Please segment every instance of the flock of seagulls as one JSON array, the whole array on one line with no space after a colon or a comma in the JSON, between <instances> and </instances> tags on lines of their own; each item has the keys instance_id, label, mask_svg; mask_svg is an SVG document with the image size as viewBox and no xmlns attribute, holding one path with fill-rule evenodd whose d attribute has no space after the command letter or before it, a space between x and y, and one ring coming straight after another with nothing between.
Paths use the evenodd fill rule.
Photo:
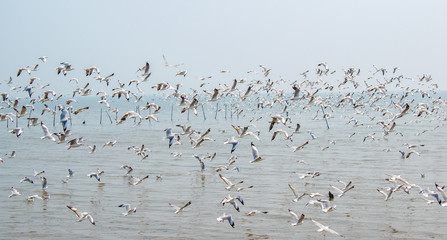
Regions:
<instances>
[{"instance_id":1,"label":"flock of seagulls","mask_svg":"<svg viewBox=\"0 0 447 240\"><path fill-rule=\"evenodd\" d=\"M105 110L113 126L129 125L132 119L135 127L140 126L144 120L159 125L163 114L171 113L171 122L175 104L177 115L188 116L188 122L157 130L163 138L164 151L169 151L173 159L182 159L182 153L173 151L187 147L196 152L192 157L199 161L199 167L191 163L201 173L210 171L224 183L221 188L228 192L219 205L221 211L235 211L234 214L223 214L217 217L218 222L227 221L232 228L237 228L241 209L250 206L250 197L244 201L242 195L260 186L255 184L246 186L240 161L235 154L249 154L251 148L252 158L245 160L254 168L267 162L280 161L264 148L265 142L281 146L284 151L297 156L308 148L326 151L336 147L338 139L329 139L326 145L315 147L318 138L312 130L302 131L306 126L306 121L298 117L302 113L316 113L312 119L326 121L320 128L328 128L333 114L342 113L348 128L363 128L371 132L358 137L360 144L367 145L377 141L385 141L394 137L400 138L406 134L404 126L425 119L441 122L436 127L419 131L416 137L443 126L447 118L442 111L447 105L444 99L433 97L437 92L437 86L427 74L418 79L404 78L396 67L392 71L374 66L371 78L361 81L360 69L350 68L344 71L338 85L321 80L336 73L325 63L320 63L315 70L316 80L308 78L309 70L300 74L303 79L290 82L284 79L271 80L271 69L261 65L261 77L253 80L241 79L231 80L230 84L220 83L211 89L184 89L181 84L160 82L148 87L144 82L154 82L151 77L152 70L149 61L136 70L137 78L126 82L115 79L115 73L109 73L102 76L97 66L84 67L85 78L99 82L103 88L95 92L90 86L91 81L83 83L82 79L69 77L77 69L65 61L56 66L56 74L67 78L67 85L76 84L71 95L58 95L54 90L44 90L51 85L37 86L43 81L34 76L39 70L39 64L19 68L14 80L11 76L5 84L10 87L11 91L1 93L0 121L7 125L9 136L19 140L28 135L28 128L39 126L42 130L41 144L64 144L66 149L86 149L85 153L94 154L98 151L122 147L118 139L87 145L88 139L78 135L72 121L92 112L92 105L75 108L82 97L95 95L99 99L96 104ZM316 206L324 215L337 211L336 202L347 201L345 195L355 194L356 188L352 182L338 179L327 186L327 193L303 191L309 181L319 181L319 176L329 169L322 169L318 171L308 171L296 177L296 182L282 183L292 191L294 207L305 201L302 205L306 212L312 212L311 206ZM436 204L442 207L447 207L447 196L442 185L434 182L435 191L409 182L399 175L389 175L385 180L386 186L378 186L376 190L388 201L401 191L408 195L415 189L418 196L428 204ZM213 110L207 110L208 117L214 113L225 112L225 117L251 119L247 125L230 124L225 122L226 128L220 131L204 126L199 128L189 124L190 111L197 120L201 109L206 124L206 113L203 106L211 106ZM350 233L340 234L331 228L316 221L319 215L308 218L304 213L296 214L291 208L287 209L293 220L290 226L297 227L311 221L323 235L327 232L342 237ZM424 157L424 144L403 143L401 148L386 150L406 161ZM118 102L129 102L135 97L135 104L147 99L144 91L155 91L163 100L172 104L170 110L166 104L147 102L144 106L126 110L124 114L119 115ZM36 179L40 179L42 195L33 194L26 198L30 203L37 199L48 201L48 181L44 171L34 171L35 180L26 176L16 181L21 184L34 184ZM131 188L150 180L148 173L136 178L134 168L124 163L121 167ZM153 142L146 145L129 146L127 150L133 150L140 160L151 159ZM70 205L65 206L76 214L78 223L86 219L93 225L102 224L93 220L92 213L81 211ZM211 142L217 141L219 135L227 136L227 140L218 144L225 144L225 156L213 151L209 153ZM82 176L92 178L98 184L102 183L104 171L99 168ZM168 202L177 214L190 210L191 200L178 206ZM139 213L126 202L117 206L124 208L123 217ZM271 210L252 210L245 213L248 218L257 214L267 219ZM75 175L73 169L68 169L68 174L61 184L68 184ZM9 186L11 192L8 198L19 198L22 194L14 187ZM191 74L186 70L178 70L172 77L182 76L186 79ZM61 132L53 132L43 123L50 124L49 118L53 118L53 129L60 128ZM169 65L163 54L164 67L180 68L183 64ZM3 154L10 159L16 157L16 151L7 149L11 153ZM44 65L49 64L49 59L45 56L37 58ZM213 80L211 75L197 80L203 82ZM226 164L214 163L213 159L226 159ZM358 136L355 131L344 138L350 139ZM404 81L420 87L406 87ZM218 74L229 74L229 70L221 70ZM9 162L0 158L0 166ZM31 78L23 85L19 85L27 77ZM35 109L40 116L31 117ZM19 119L28 117L26 125ZM163 177L159 174L156 179L161 182ZM308 164L304 159L296 163ZM109 112L115 115L114 122ZM255 74L254 70L246 74ZM136 90L129 90L132 85ZM237 197L230 193L237 192Z\"/></svg>"}]
</instances>

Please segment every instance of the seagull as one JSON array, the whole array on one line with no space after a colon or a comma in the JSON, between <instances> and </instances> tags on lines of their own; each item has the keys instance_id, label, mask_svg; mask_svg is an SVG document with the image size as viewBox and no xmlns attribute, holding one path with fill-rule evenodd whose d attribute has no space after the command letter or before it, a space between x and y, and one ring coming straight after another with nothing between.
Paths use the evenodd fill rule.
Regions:
<instances>
[{"instance_id":1,"label":"seagull","mask_svg":"<svg viewBox=\"0 0 447 240\"><path fill-rule=\"evenodd\" d=\"M43 200L43 198L37 195L32 195L30 196L26 199L30 202L33 202L35 198L42 200Z\"/></svg>"},{"instance_id":2,"label":"seagull","mask_svg":"<svg viewBox=\"0 0 447 240\"><path fill-rule=\"evenodd\" d=\"M219 173L219 177L224 181L225 184L226 182L227 186L225 189L229 191L234 187L239 184L243 183L243 181L237 182L239 183L234 184L229 180L225 177L223 176Z\"/></svg>"},{"instance_id":3,"label":"seagull","mask_svg":"<svg viewBox=\"0 0 447 240\"><path fill-rule=\"evenodd\" d=\"M318 227L320 228L316 231L323 232L323 231L326 232L326 231L332 233L341 237L342 237L344 236L338 233L332 229L329 228L329 226L325 226L318 222L312 219L311 219L314 224Z\"/></svg>"},{"instance_id":4,"label":"seagull","mask_svg":"<svg viewBox=\"0 0 447 240\"><path fill-rule=\"evenodd\" d=\"M24 178L20 180L20 183L24 183L22 182L26 181L32 184L34 183L32 180L25 176Z\"/></svg>"},{"instance_id":5,"label":"seagull","mask_svg":"<svg viewBox=\"0 0 447 240\"><path fill-rule=\"evenodd\" d=\"M294 152L298 151L304 148L305 146L309 144L309 141L306 141L306 142L299 146L294 147L292 146L288 146L293 149L293 153Z\"/></svg>"},{"instance_id":6,"label":"seagull","mask_svg":"<svg viewBox=\"0 0 447 240\"><path fill-rule=\"evenodd\" d=\"M351 186L352 182L350 180L347 184L340 180L336 180L339 182L343 184L345 186L341 189L340 189L332 185L330 185L332 188L339 192L340 192L339 197L342 197L345 193L354 188L354 186Z\"/></svg>"},{"instance_id":7,"label":"seagull","mask_svg":"<svg viewBox=\"0 0 447 240\"><path fill-rule=\"evenodd\" d=\"M79 147L83 145L81 142L83 141L83 138L81 137L79 138L75 138L67 142L68 146L67 145L67 150L70 150L68 149Z\"/></svg>"},{"instance_id":8,"label":"seagull","mask_svg":"<svg viewBox=\"0 0 447 240\"><path fill-rule=\"evenodd\" d=\"M293 134L289 135L287 132L281 129L277 129L276 132L275 130L271 139L272 142L276 137L279 134L283 134L285 136L284 139L285 140L291 140L291 138Z\"/></svg>"},{"instance_id":9,"label":"seagull","mask_svg":"<svg viewBox=\"0 0 447 240\"><path fill-rule=\"evenodd\" d=\"M129 177L131 181L129 181L129 184L133 185L137 185L141 183L144 180L150 177L148 176L150 175L147 175L142 178L141 179L136 177L131 176Z\"/></svg>"},{"instance_id":10,"label":"seagull","mask_svg":"<svg viewBox=\"0 0 447 240\"><path fill-rule=\"evenodd\" d=\"M232 148L230 153L233 153L235 150L239 142L238 139L237 141L233 135L230 140L229 138L226 142L223 143L226 144L232 144Z\"/></svg>"},{"instance_id":11,"label":"seagull","mask_svg":"<svg viewBox=\"0 0 447 240\"><path fill-rule=\"evenodd\" d=\"M12 197L21 195L22 194L13 187L11 187L11 194L7 197L11 198Z\"/></svg>"},{"instance_id":12,"label":"seagull","mask_svg":"<svg viewBox=\"0 0 447 240\"><path fill-rule=\"evenodd\" d=\"M68 183L69 179L70 179L74 176L74 172L70 169L68 169L68 175L67 175L65 180L62 180L63 183Z\"/></svg>"},{"instance_id":13,"label":"seagull","mask_svg":"<svg viewBox=\"0 0 447 240\"><path fill-rule=\"evenodd\" d=\"M46 172L44 171L37 172L34 168L33 170L35 178L36 177L44 173Z\"/></svg>"},{"instance_id":14,"label":"seagull","mask_svg":"<svg viewBox=\"0 0 447 240\"><path fill-rule=\"evenodd\" d=\"M9 154L5 154L10 156L8 156L9 159L14 158L15 158L16 154L16 153L17 152L13 151Z\"/></svg>"},{"instance_id":15,"label":"seagull","mask_svg":"<svg viewBox=\"0 0 447 240\"><path fill-rule=\"evenodd\" d=\"M174 140L175 135L172 132L172 128L168 128L164 130L166 133L166 138L170 139L169 140L169 149L172 145Z\"/></svg>"},{"instance_id":16,"label":"seagull","mask_svg":"<svg viewBox=\"0 0 447 240\"><path fill-rule=\"evenodd\" d=\"M322 211L326 213L329 212L330 212L336 209L336 205L332 206L330 206L330 201L321 199L316 199L318 200L311 200L305 205L316 205L314 204L320 205Z\"/></svg>"},{"instance_id":17,"label":"seagull","mask_svg":"<svg viewBox=\"0 0 447 240\"><path fill-rule=\"evenodd\" d=\"M202 172L205 168L205 165L203 159L204 161L204 158L199 156L196 154L192 156L195 157L199 162L201 166L201 167Z\"/></svg>"},{"instance_id":18,"label":"seagull","mask_svg":"<svg viewBox=\"0 0 447 240\"><path fill-rule=\"evenodd\" d=\"M441 196L443 200L443 202L447 202L447 196L444 190L444 187L446 186L441 187L436 183L435 182L435 186Z\"/></svg>"},{"instance_id":19,"label":"seagull","mask_svg":"<svg viewBox=\"0 0 447 240\"><path fill-rule=\"evenodd\" d=\"M307 172L303 174L303 175L298 178L303 179L304 179L308 177L314 178L315 177L320 176L320 174L317 170L316 172Z\"/></svg>"},{"instance_id":20,"label":"seagull","mask_svg":"<svg viewBox=\"0 0 447 240\"><path fill-rule=\"evenodd\" d=\"M246 213L247 216L252 216L258 213L261 213L266 214L269 212L267 211L261 211L257 210L253 210L251 211Z\"/></svg>"},{"instance_id":21,"label":"seagull","mask_svg":"<svg viewBox=\"0 0 447 240\"><path fill-rule=\"evenodd\" d=\"M46 63L47 57L48 56L42 56L37 59L41 60L43 63Z\"/></svg>"},{"instance_id":22,"label":"seagull","mask_svg":"<svg viewBox=\"0 0 447 240\"><path fill-rule=\"evenodd\" d=\"M16 128L9 131L9 132L16 135L17 138L20 137L23 132L23 129L21 128Z\"/></svg>"},{"instance_id":23,"label":"seagull","mask_svg":"<svg viewBox=\"0 0 447 240\"><path fill-rule=\"evenodd\" d=\"M240 211L238 206L236 202L234 201L237 200L243 205L244 205L244 202L241 196L231 197L233 196L229 195L225 197L221 202L222 205L225 205L225 203L230 203L238 212Z\"/></svg>"},{"instance_id":24,"label":"seagull","mask_svg":"<svg viewBox=\"0 0 447 240\"><path fill-rule=\"evenodd\" d=\"M96 178L99 183L100 181L100 173L99 175L98 171L94 172L92 172L87 175L87 176L91 178L94 177Z\"/></svg>"},{"instance_id":25,"label":"seagull","mask_svg":"<svg viewBox=\"0 0 447 240\"><path fill-rule=\"evenodd\" d=\"M419 153L417 151L413 150L412 150L406 154L405 158L409 158L412 154L415 154L419 156Z\"/></svg>"},{"instance_id":26,"label":"seagull","mask_svg":"<svg viewBox=\"0 0 447 240\"><path fill-rule=\"evenodd\" d=\"M74 212L78 218L78 220L76 221L80 222L84 220L86 218L92 223L90 224L96 225L95 221L94 220L91 215L87 212L82 212L76 208L72 207L68 205L67 204L67 208L68 208Z\"/></svg>"},{"instance_id":27,"label":"seagull","mask_svg":"<svg viewBox=\"0 0 447 240\"><path fill-rule=\"evenodd\" d=\"M96 145L93 145L93 148L92 146L88 146L88 147L90 150L90 152L88 153L93 154L96 150Z\"/></svg>"},{"instance_id":28,"label":"seagull","mask_svg":"<svg viewBox=\"0 0 447 240\"><path fill-rule=\"evenodd\" d=\"M115 140L113 141L109 141L104 144L103 147L104 149L105 146L109 146L113 147L116 143L118 141Z\"/></svg>"},{"instance_id":29,"label":"seagull","mask_svg":"<svg viewBox=\"0 0 447 240\"><path fill-rule=\"evenodd\" d=\"M264 159L265 158L260 157L258 151L258 150L253 143L252 141L251 143L251 147L253 156L253 160L249 162L252 163L258 162L260 161Z\"/></svg>"},{"instance_id":30,"label":"seagull","mask_svg":"<svg viewBox=\"0 0 447 240\"><path fill-rule=\"evenodd\" d=\"M234 228L234 222L231 215L226 215L225 213L216 219L218 220L216 221L223 222L225 221L223 220L227 220L232 227Z\"/></svg>"},{"instance_id":31,"label":"seagull","mask_svg":"<svg viewBox=\"0 0 447 240\"><path fill-rule=\"evenodd\" d=\"M126 212L122 213L124 216L128 216L128 215L136 212L136 207L132 208L131 208L130 204L122 204L117 207L124 207L126 208Z\"/></svg>"},{"instance_id":32,"label":"seagull","mask_svg":"<svg viewBox=\"0 0 447 240\"><path fill-rule=\"evenodd\" d=\"M186 77L187 71L188 70L183 70L178 72L177 71L176 76L182 76Z\"/></svg>"},{"instance_id":33,"label":"seagull","mask_svg":"<svg viewBox=\"0 0 447 240\"><path fill-rule=\"evenodd\" d=\"M122 164L121 169L127 169L127 171L125 175L127 175L134 170L133 169L130 165L123 165Z\"/></svg>"},{"instance_id":34,"label":"seagull","mask_svg":"<svg viewBox=\"0 0 447 240\"><path fill-rule=\"evenodd\" d=\"M42 190L44 190L44 192L47 188L47 181L45 177L40 177L42 184Z\"/></svg>"},{"instance_id":35,"label":"seagull","mask_svg":"<svg viewBox=\"0 0 447 240\"><path fill-rule=\"evenodd\" d=\"M305 215L303 214L300 215L300 217L290 209L288 209L289 214L293 216L296 220L297 222L290 224L293 226L301 225L304 219Z\"/></svg>"},{"instance_id":36,"label":"seagull","mask_svg":"<svg viewBox=\"0 0 447 240\"><path fill-rule=\"evenodd\" d=\"M173 204L169 203L169 207L170 206L176 210L175 213L176 214L178 214L184 209L190 205L191 205L191 201L189 201L189 202L184 205L185 206L179 207Z\"/></svg>"},{"instance_id":37,"label":"seagull","mask_svg":"<svg viewBox=\"0 0 447 240\"><path fill-rule=\"evenodd\" d=\"M48 126L47 128L41 120L41 126L44 133L44 136L40 138L43 139L48 139L52 141L56 141L56 140L49 131L48 128Z\"/></svg>"}]
</instances>

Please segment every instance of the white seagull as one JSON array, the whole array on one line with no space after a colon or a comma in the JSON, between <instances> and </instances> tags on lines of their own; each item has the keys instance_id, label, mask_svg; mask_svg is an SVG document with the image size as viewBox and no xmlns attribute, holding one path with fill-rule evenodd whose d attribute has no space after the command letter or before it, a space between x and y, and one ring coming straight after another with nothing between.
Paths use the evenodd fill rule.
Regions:
<instances>
[{"instance_id":1,"label":"white seagull","mask_svg":"<svg viewBox=\"0 0 447 240\"><path fill-rule=\"evenodd\" d=\"M131 208L130 204L122 204L117 207L124 207L126 208L126 212L121 213L125 216L129 216L128 215L136 212L136 207L132 208Z\"/></svg>"},{"instance_id":2,"label":"white seagull","mask_svg":"<svg viewBox=\"0 0 447 240\"><path fill-rule=\"evenodd\" d=\"M329 232L333 234L337 235L341 237L342 237L344 236L340 234L333 230L334 229L329 228L329 226L325 226L318 222L312 219L311 219L314 224L318 227L319 227L318 232Z\"/></svg>"},{"instance_id":3,"label":"white seagull","mask_svg":"<svg viewBox=\"0 0 447 240\"><path fill-rule=\"evenodd\" d=\"M260 157L259 154L258 150L253 143L252 141L251 143L251 147L253 156L253 160L249 162L252 163L258 162L260 161L264 159L265 158Z\"/></svg>"},{"instance_id":4,"label":"white seagull","mask_svg":"<svg viewBox=\"0 0 447 240\"><path fill-rule=\"evenodd\" d=\"M11 198L12 197L21 195L22 194L13 187L11 187L11 194L7 197Z\"/></svg>"},{"instance_id":5,"label":"white seagull","mask_svg":"<svg viewBox=\"0 0 447 240\"><path fill-rule=\"evenodd\" d=\"M234 184L229 180L225 177L223 176L219 173L219 177L224 181L225 184L226 182L227 186L225 189L229 191L230 190L236 186L237 185L243 183L243 181L241 181L237 183Z\"/></svg>"},{"instance_id":6,"label":"white seagull","mask_svg":"<svg viewBox=\"0 0 447 240\"><path fill-rule=\"evenodd\" d=\"M189 201L189 202L184 205L185 206L179 207L173 204L169 203L169 207L170 206L176 210L175 213L176 214L178 214L184 209L190 205L191 205L191 201Z\"/></svg>"},{"instance_id":7,"label":"white seagull","mask_svg":"<svg viewBox=\"0 0 447 240\"><path fill-rule=\"evenodd\" d=\"M67 204L67 208L68 208L74 212L78 218L78 220L76 221L80 222L87 218L93 225L97 225L96 224L94 220L91 215L87 212L82 212L76 208L72 207L68 205Z\"/></svg>"},{"instance_id":8,"label":"white seagull","mask_svg":"<svg viewBox=\"0 0 447 240\"><path fill-rule=\"evenodd\" d=\"M227 220L232 227L234 228L234 222L231 215L226 215L225 213L216 219L218 220L216 221L223 222L225 221L223 220Z\"/></svg>"}]
</instances>

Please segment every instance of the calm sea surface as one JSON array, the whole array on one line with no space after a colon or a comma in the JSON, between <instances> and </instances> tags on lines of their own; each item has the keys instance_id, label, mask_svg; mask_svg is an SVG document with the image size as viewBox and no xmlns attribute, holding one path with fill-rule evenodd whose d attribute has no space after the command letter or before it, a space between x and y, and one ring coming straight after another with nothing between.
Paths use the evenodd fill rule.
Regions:
<instances>
[{"instance_id":1,"label":"calm sea surface","mask_svg":"<svg viewBox=\"0 0 447 240\"><path fill-rule=\"evenodd\" d=\"M327 108L329 129L319 108L315 106L303 109L307 102L290 103L287 111L292 123L286 124L291 127L301 123L300 131L292 136L293 141L284 140L281 134L271 141L273 131L281 128L292 134L293 130L281 124L268 131L270 117L277 114L286 115L280 107L257 109L256 102L218 102L220 111L216 114L216 102L198 108L198 117L186 112L181 115L177 101L146 97L149 102L154 101L163 108L157 115L159 122L145 120L138 124L132 118L120 125L111 123L103 105L102 125L100 121L101 106L96 98L84 98L73 104L75 109L87 106L92 108L73 117L70 138L84 137L84 146L67 150L67 145L40 139L43 134L40 126L27 127L26 117L20 118L18 125L24 132L20 138L7 132L17 124L1 122L0 152L4 162L0 164L0 239L48 239L72 238L123 239L322 239L323 235L310 220L311 218L335 230L349 239L446 239L447 209L436 203L428 205L416 187L408 194L397 190L387 202L377 188L385 190L393 184L385 180L389 174L399 175L411 183L436 191L434 184L447 185L447 150L444 139L447 133L444 123L445 105L436 114L419 117L414 116L412 112L396 120L396 129L385 137L377 121L388 117L364 107L357 110L369 111L368 115L358 113L351 107ZM311 199L307 196L296 202L288 184L292 185L301 193L322 193L327 198L328 192L337 193L329 184L342 188L336 180L351 181L355 188L330 203L337 206L333 212L325 213L318 207L305 204ZM192 148L189 137L180 135L182 144L169 147L164 129L172 128L174 133L182 133L176 124L191 125L194 130L201 132L212 129L207 136L215 140L204 142L199 148ZM251 136L242 137L234 153L230 154L231 146L222 144L229 138L237 135L232 125L249 126L249 132L259 130L259 141ZM58 113L53 127L53 116L48 113L40 115L41 104L37 104L32 115L45 123L52 132L62 132ZM65 205L69 205L90 213L96 221L96 227L86 221L76 223L77 217ZM225 190L226 184L218 177L219 173L234 182L245 181L240 186L255 186L239 192ZM238 213L230 204L220 205L221 200L228 195L241 196L245 202ZM119 109L118 118L142 103L129 103L114 99L111 104ZM150 176L137 186L130 185L126 171L120 168L124 164L131 165L134 170L130 175L137 177ZM129 146L142 146L150 149L148 158L141 160ZM287 209L307 217L301 226L290 226L294 221ZM404 143L422 145L413 149L419 152L403 160L399 151L410 152ZM48 185L46 192L42 191L39 177L34 177L33 169L44 172ZM231 214L235 223L234 228L215 219L224 213ZM264 160L252 164L251 141L255 144ZM124 209L117 206L127 202L137 209L137 213L123 217ZM202 170L194 154L206 156L216 153L214 160L204 159L206 169ZM226 164L232 155L237 156L236 162L226 170L216 172L216 168ZM104 171L100 182L86 176L98 168ZM189 201L193 203L179 214L168 204L183 205ZM319 177L300 179L301 175L308 171L321 173ZM35 194L47 196L46 200L26 201L27 197ZM238 116L229 112L236 109L229 103L236 103L244 111ZM76 174L67 183L63 183L69 168ZM255 209L269 212L246 217L246 213ZM11 186L15 188L23 195L9 198ZM308 145L296 152L288 146L299 146L308 141ZM97 145L96 153L90 154L87 145ZM31 178L35 184L19 181L25 176ZM105 142L117 140L116 145L103 147ZM335 239L340 237L326 232L326 239ZM13 151L17 152L15 159L5 156ZM374 133L375 140L363 138ZM173 157L173 152L182 153L181 157ZM115 113L109 111L111 119L115 121ZM148 111L141 111L142 116L147 115ZM49 103L53 109L56 103Z\"/></svg>"}]
</instances>

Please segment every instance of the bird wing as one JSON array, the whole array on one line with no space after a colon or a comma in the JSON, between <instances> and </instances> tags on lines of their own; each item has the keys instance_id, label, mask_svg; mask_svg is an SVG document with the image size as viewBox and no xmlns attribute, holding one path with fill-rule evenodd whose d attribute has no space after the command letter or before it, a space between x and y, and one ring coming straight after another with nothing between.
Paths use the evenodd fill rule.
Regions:
<instances>
[{"instance_id":1,"label":"bird wing","mask_svg":"<svg viewBox=\"0 0 447 240\"><path fill-rule=\"evenodd\" d=\"M181 210L179 209L181 208L176 205L169 203L169 207L170 206L176 210L177 211Z\"/></svg>"},{"instance_id":2,"label":"bird wing","mask_svg":"<svg viewBox=\"0 0 447 240\"><path fill-rule=\"evenodd\" d=\"M220 174L219 173L219 177L229 186L233 185L231 181L230 181L225 177Z\"/></svg>"},{"instance_id":3,"label":"bird wing","mask_svg":"<svg viewBox=\"0 0 447 240\"><path fill-rule=\"evenodd\" d=\"M184 206L179 209L182 210L190 205L191 205L191 201L189 201L189 202L184 205Z\"/></svg>"},{"instance_id":4,"label":"bird wing","mask_svg":"<svg viewBox=\"0 0 447 240\"><path fill-rule=\"evenodd\" d=\"M67 204L67 208L68 208L73 211L76 215L77 217L81 217L82 216L82 212L76 208L72 207L68 205Z\"/></svg>"},{"instance_id":5,"label":"bird wing","mask_svg":"<svg viewBox=\"0 0 447 240\"><path fill-rule=\"evenodd\" d=\"M288 209L289 214L295 218L297 221L299 219L296 213L295 213L290 209Z\"/></svg>"},{"instance_id":6,"label":"bird wing","mask_svg":"<svg viewBox=\"0 0 447 240\"><path fill-rule=\"evenodd\" d=\"M253 158L256 159L260 156L259 155L257 148L252 144L251 146L252 150Z\"/></svg>"},{"instance_id":7,"label":"bird wing","mask_svg":"<svg viewBox=\"0 0 447 240\"><path fill-rule=\"evenodd\" d=\"M89 221L94 225L96 225L96 224L93 218L89 213L86 217L86 219L87 217Z\"/></svg>"},{"instance_id":8,"label":"bird wing","mask_svg":"<svg viewBox=\"0 0 447 240\"><path fill-rule=\"evenodd\" d=\"M241 129L238 127L234 125L231 126L236 130L236 132L239 134L237 135L241 135Z\"/></svg>"},{"instance_id":9,"label":"bird wing","mask_svg":"<svg viewBox=\"0 0 447 240\"><path fill-rule=\"evenodd\" d=\"M318 222L312 219L311 219L314 224L321 229L324 229L325 227L325 226Z\"/></svg>"},{"instance_id":10,"label":"bird wing","mask_svg":"<svg viewBox=\"0 0 447 240\"><path fill-rule=\"evenodd\" d=\"M292 191L295 197L298 198L298 191L290 184L288 184L289 187Z\"/></svg>"}]
</instances>

